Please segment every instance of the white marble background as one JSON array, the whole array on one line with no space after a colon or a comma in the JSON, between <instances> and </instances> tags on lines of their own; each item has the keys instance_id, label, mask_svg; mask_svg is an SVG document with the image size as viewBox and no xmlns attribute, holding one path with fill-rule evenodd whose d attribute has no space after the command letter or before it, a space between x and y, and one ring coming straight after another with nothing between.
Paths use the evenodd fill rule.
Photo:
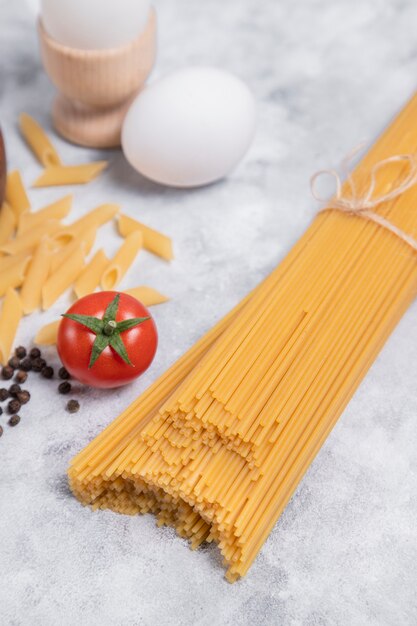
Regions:
<instances>
[{"instance_id":1,"label":"white marble background","mask_svg":"<svg viewBox=\"0 0 417 626\"><path fill-rule=\"evenodd\" d=\"M124 284L149 284L172 296L172 302L154 310L160 333L160 349L151 371L139 382L113 393L81 392L81 412L70 416L63 410L64 400L49 384L30 383L34 399L22 414L22 423L13 430L7 427L0 443L0 623L5 626L185 625L212 626L299 625L312 626L417 625L417 305L411 307L328 440L271 535L246 579L233 586L226 584L215 548L193 552L170 529L157 530L151 517L133 518L83 509L68 491L65 472L69 459L120 412L152 380L275 266L307 225L315 208L309 194L308 178L315 169L333 164L363 137L374 138L417 86L417 4L412 0L215 0L203 3L190 0L156 0L161 29L157 74L188 63L218 64L237 73L249 83L259 103L259 129L253 148L242 165L228 180L205 189L186 191L162 189L138 177L117 151L109 152L110 168L104 176L86 188L75 189L75 211L77 215L103 201L119 201L127 212L174 236L176 259L170 266L144 253ZM50 129L48 113L53 91L39 63L33 17L22 0L0 0L0 121L6 136L10 168L20 168L28 185L40 170L16 130L17 113L27 110ZM67 304L64 298L48 313L24 321L18 342L29 342L36 326L56 316ZM69 164L103 155L70 146L57 138L56 144ZM31 191L35 208L60 196L60 190ZM104 230L101 241L111 253L119 243L110 226Z\"/></svg>"}]
</instances>

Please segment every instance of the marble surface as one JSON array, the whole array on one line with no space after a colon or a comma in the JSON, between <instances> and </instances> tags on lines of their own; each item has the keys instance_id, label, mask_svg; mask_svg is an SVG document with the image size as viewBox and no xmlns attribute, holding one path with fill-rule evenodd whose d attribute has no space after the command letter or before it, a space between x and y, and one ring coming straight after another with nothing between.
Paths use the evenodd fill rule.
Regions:
<instances>
[{"instance_id":1,"label":"marble surface","mask_svg":"<svg viewBox=\"0 0 417 626\"><path fill-rule=\"evenodd\" d=\"M154 311L160 334L160 348L154 365L143 379L125 389L105 393L79 391L82 409L75 415L68 415L54 386L31 379L32 402L22 414L22 423L14 430L6 426L0 445L0 623L5 626L186 625L210 626L301 625L309 626L412 625L417 624L417 330L417 303L406 314L321 451L265 545L246 579L231 587L225 580L215 548L193 552L170 529L157 530L152 517L132 518L83 509L68 491L65 472L69 459L119 413L164 369L276 265L307 225L315 209L309 193L308 178L315 169L335 164L363 137L372 140L415 89L417 76L416 3L412 0L235 0L200 3L192 0L156 0L160 23L158 64L154 76L188 63L216 64L236 72L251 85L259 105L258 133L251 151L230 179L194 192L164 189L144 180L129 167L117 150L107 154L111 164L106 175L87 187L74 189L76 216L104 201L119 201L127 212L170 234L175 241L176 259L170 266L144 253L124 284L149 284L172 296L172 301ZM5 132L10 166L20 168L28 185L40 170L17 133L17 112L28 111L50 129L48 110L54 92L39 63L33 16L23 0L0 0L0 121ZM55 317L68 303L64 297L47 313L26 319L19 332L19 342L29 342L36 326ZM76 148L54 138L68 164L103 156L99 153ZM29 194L35 208L58 197L62 191L50 189ZM104 228L100 241L111 254L119 240L110 227Z\"/></svg>"}]
</instances>

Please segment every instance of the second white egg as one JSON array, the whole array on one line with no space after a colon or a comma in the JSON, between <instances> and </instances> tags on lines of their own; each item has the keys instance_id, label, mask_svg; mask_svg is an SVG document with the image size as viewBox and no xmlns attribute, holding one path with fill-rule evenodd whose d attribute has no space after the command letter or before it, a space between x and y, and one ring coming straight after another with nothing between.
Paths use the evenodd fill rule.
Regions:
<instances>
[{"instance_id":1,"label":"second white egg","mask_svg":"<svg viewBox=\"0 0 417 626\"><path fill-rule=\"evenodd\" d=\"M244 156L252 141L255 127L255 105L253 96L245 83L230 73L211 67L190 67L175 72L144 88L132 105L125 119L122 132L122 145L126 158L141 174L155 181L169 186L190 187L208 184L226 176Z\"/></svg>"}]
</instances>

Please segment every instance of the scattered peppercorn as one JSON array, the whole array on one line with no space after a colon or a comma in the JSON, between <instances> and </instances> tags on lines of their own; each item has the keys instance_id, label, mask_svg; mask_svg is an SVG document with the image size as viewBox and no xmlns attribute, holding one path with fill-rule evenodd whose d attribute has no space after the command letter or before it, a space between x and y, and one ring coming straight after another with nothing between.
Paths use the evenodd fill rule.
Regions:
<instances>
[{"instance_id":1,"label":"scattered peppercorn","mask_svg":"<svg viewBox=\"0 0 417 626\"><path fill-rule=\"evenodd\" d=\"M70 378L70 374L69 373L66 369L65 367L61 367L58 372L59 379L60 378L64 380L68 380Z\"/></svg>"},{"instance_id":2,"label":"scattered peppercorn","mask_svg":"<svg viewBox=\"0 0 417 626\"><path fill-rule=\"evenodd\" d=\"M8 364L14 370L19 368L20 362L19 358L16 356L14 356L9 359Z\"/></svg>"},{"instance_id":3,"label":"scattered peppercorn","mask_svg":"<svg viewBox=\"0 0 417 626\"><path fill-rule=\"evenodd\" d=\"M26 372L30 371L32 368L32 362L30 358L28 356L21 361L20 366L21 369Z\"/></svg>"},{"instance_id":4,"label":"scattered peppercorn","mask_svg":"<svg viewBox=\"0 0 417 626\"><path fill-rule=\"evenodd\" d=\"M20 346L15 349L15 354L19 359L23 359L27 354L26 348L22 346Z\"/></svg>"},{"instance_id":5,"label":"scattered peppercorn","mask_svg":"<svg viewBox=\"0 0 417 626\"><path fill-rule=\"evenodd\" d=\"M36 372L40 372L45 366L46 365L46 361L42 358L41 357L37 357L33 359L32 360L32 370Z\"/></svg>"},{"instance_id":6,"label":"scattered peppercorn","mask_svg":"<svg viewBox=\"0 0 417 626\"><path fill-rule=\"evenodd\" d=\"M20 384L14 383L9 387L9 394L14 397L17 397L17 395L21 390Z\"/></svg>"},{"instance_id":7,"label":"scattered peppercorn","mask_svg":"<svg viewBox=\"0 0 417 626\"><path fill-rule=\"evenodd\" d=\"M50 366L46 366L42 368L41 373L41 374L44 378L49 379L53 378L54 373L54 369Z\"/></svg>"},{"instance_id":8,"label":"scattered peppercorn","mask_svg":"<svg viewBox=\"0 0 417 626\"><path fill-rule=\"evenodd\" d=\"M25 404L30 401L31 396L30 392L26 390L22 390L16 395L17 399L21 405Z\"/></svg>"},{"instance_id":9,"label":"scattered peppercorn","mask_svg":"<svg viewBox=\"0 0 417 626\"><path fill-rule=\"evenodd\" d=\"M14 372L13 368L8 365L7 365L2 368L1 375L4 380L8 380L13 377Z\"/></svg>"},{"instance_id":10,"label":"scattered peppercorn","mask_svg":"<svg viewBox=\"0 0 417 626\"><path fill-rule=\"evenodd\" d=\"M9 389L4 388L0 388L0 402L3 402L11 398L7 405L7 412L11 415L7 423L12 427L18 425L21 419L18 413L23 405L30 401L31 395L26 389L22 389L20 385L26 382L28 378L28 372L32 370L36 372L40 372L42 377L46 379L52 379L54 376L54 368L48 364L42 356L40 350L35 347L28 351L24 346L20 346L15 349L14 354L9 360L7 365L0 368L0 375L3 380L9 380L14 377L14 383L10 385ZM70 393L72 389L72 384L68 382L71 377L66 368L62 366L58 371L58 376L62 381L58 387L58 392L65 395ZM66 410L72 414L78 412L80 408L79 400L71 399L66 403ZM4 434L4 429L0 425L0 437ZM0 416L5 411L0 406Z\"/></svg>"},{"instance_id":11,"label":"scattered peppercorn","mask_svg":"<svg viewBox=\"0 0 417 626\"><path fill-rule=\"evenodd\" d=\"M19 370L16 374L14 378L14 380L18 383L22 384L22 383L26 382L28 376L26 372L22 370Z\"/></svg>"},{"instance_id":12,"label":"scattered peppercorn","mask_svg":"<svg viewBox=\"0 0 417 626\"><path fill-rule=\"evenodd\" d=\"M79 411L80 405L78 401L74 399L70 399L72 400L69 400L66 406L67 411L70 413L75 413Z\"/></svg>"},{"instance_id":13,"label":"scattered peppercorn","mask_svg":"<svg viewBox=\"0 0 417 626\"><path fill-rule=\"evenodd\" d=\"M32 348L29 353L30 358L33 359L39 358L41 356L41 352L38 348L34 347L36 348Z\"/></svg>"},{"instance_id":14,"label":"scattered peppercorn","mask_svg":"<svg viewBox=\"0 0 417 626\"><path fill-rule=\"evenodd\" d=\"M20 402L16 399L14 399L10 401L9 402L7 406L9 414L14 414L18 412L20 410L21 406Z\"/></svg>"},{"instance_id":15,"label":"scattered peppercorn","mask_svg":"<svg viewBox=\"0 0 417 626\"><path fill-rule=\"evenodd\" d=\"M71 385L69 382L65 381L65 382L60 383L58 387L58 390L60 394L66 394L70 393L71 389Z\"/></svg>"}]
</instances>

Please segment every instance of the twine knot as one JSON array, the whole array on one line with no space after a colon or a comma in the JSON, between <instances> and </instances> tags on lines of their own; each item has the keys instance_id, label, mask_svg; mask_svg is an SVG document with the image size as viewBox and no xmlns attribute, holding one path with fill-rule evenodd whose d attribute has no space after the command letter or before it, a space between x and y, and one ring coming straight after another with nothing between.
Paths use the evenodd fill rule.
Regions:
<instances>
[{"instance_id":1,"label":"twine knot","mask_svg":"<svg viewBox=\"0 0 417 626\"><path fill-rule=\"evenodd\" d=\"M327 206L323 207L321 211L336 209L351 215L360 216L373 222L390 231L410 246L413 250L417 251L417 240L405 232L374 210L378 205L398 197L417 183L417 159L415 154L396 155L380 161L371 169L368 188L362 196L357 193L356 187L350 172L350 162L363 147L362 143L343 160L341 169L346 176L346 182L350 192L349 196L343 195L341 177L335 169L325 169L317 171L310 179L311 190L313 197L321 203L326 203ZM378 171L387 165L394 163L408 163L408 174L401 180L394 184L389 192L374 195ZM317 180L325 175L333 177L336 184L336 190L334 195L330 200L323 198L317 190Z\"/></svg>"}]
</instances>

